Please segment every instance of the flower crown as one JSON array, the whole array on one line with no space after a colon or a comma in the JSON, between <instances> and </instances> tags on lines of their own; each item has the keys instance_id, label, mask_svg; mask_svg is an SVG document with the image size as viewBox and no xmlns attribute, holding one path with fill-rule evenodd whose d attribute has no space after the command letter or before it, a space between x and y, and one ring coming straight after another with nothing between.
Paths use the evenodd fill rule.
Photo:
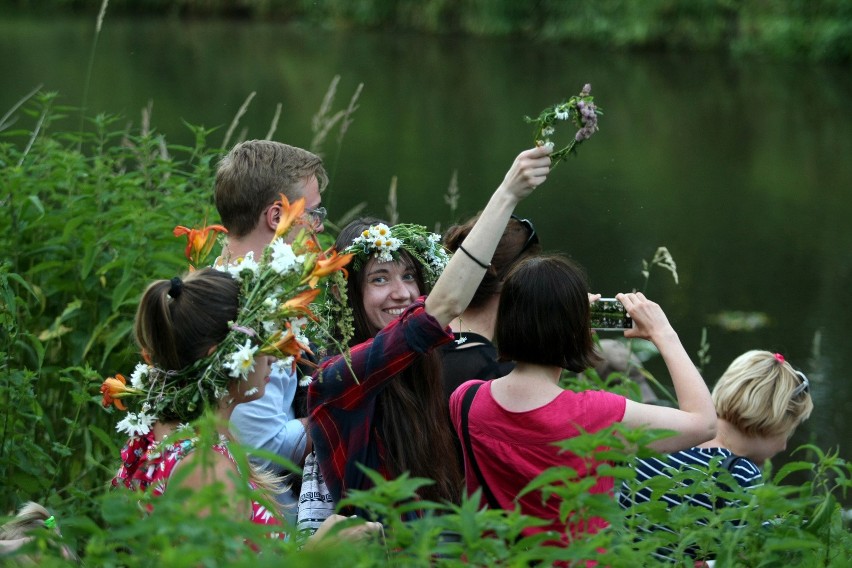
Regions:
<instances>
[{"instance_id":1,"label":"flower crown","mask_svg":"<svg viewBox=\"0 0 852 568\"><path fill-rule=\"evenodd\" d=\"M429 287L434 285L449 261L450 255L440 243L441 236L428 231L424 226L412 224L399 224L392 227L379 223L363 231L344 252L354 256L353 269L360 270L371 258L375 258L380 262L387 262L399 260L399 250L403 249L422 265L426 282Z\"/></svg>"},{"instance_id":2,"label":"flower crown","mask_svg":"<svg viewBox=\"0 0 852 568\"><path fill-rule=\"evenodd\" d=\"M147 434L155 421L161 419L187 422L199 416L205 406L213 406L226 396L229 383L236 380L245 380L254 368L254 357L261 354L279 356L278 365L295 365L303 352L310 352L309 343L325 337L310 306L320 292L317 285L339 272L351 260L351 255L339 255L334 251L323 253L318 247L313 230L301 229L291 244L284 241L304 212L304 198L291 204L281 195L282 216L273 240L258 260L250 253L231 264L221 264L213 268L231 275L240 285L238 314L235 322L229 322L230 331L211 354L180 370L162 370L147 362L138 363L130 377L130 383L120 374L106 379L100 388L105 408L114 403L120 410L134 409L115 427L131 436ZM189 235L190 245L194 239L208 238L208 233L202 230ZM171 297L179 297L180 279L173 279ZM187 257L204 247L187 246ZM198 264L197 254L191 261ZM172 294L178 286L177 296Z\"/></svg>"},{"instance_id":3,"label":"flower crown","mask_svg":"<svg viewBox=\"0 0 852 568\"><path fill-rule=\"evenodd\" d=\"M422 266L424 279L427 286L433 286L449 261L450 255L440 243L440 236L430 232L423 226L411 224L400 224L389 227L381 222L363 231L344 251L352 260L353 270L360 271L372 257L381 262L389 262L399 260L400 250L406 251ZM353 313L347 294L347 285L341 273L337 273L328 282L329 293L325 296L325 302L317 305L324 326L325 337L334 338L339 352L348 358L348 343L355 334Z\"/></svg>"},{"instance_id":4,"label":"flower crown","mask_svg":"<svg viewBox=\"0 0 852 568\"><path fill-rule=\"evenodd\" d=\"M525 121L535 125L534 141L538 146L545 145L552 149L555 143L550 139L556 132L556 122L571 120L579 130L575 134L567 145L550 153L552 167L568 155L577 152L577 146L592 136L598 129L598 115L604 114L596 106L591 95L591 84L585 84L580 93L559 104L547 107L535 118L525 117Z\"/></svg>"}]
</instances>

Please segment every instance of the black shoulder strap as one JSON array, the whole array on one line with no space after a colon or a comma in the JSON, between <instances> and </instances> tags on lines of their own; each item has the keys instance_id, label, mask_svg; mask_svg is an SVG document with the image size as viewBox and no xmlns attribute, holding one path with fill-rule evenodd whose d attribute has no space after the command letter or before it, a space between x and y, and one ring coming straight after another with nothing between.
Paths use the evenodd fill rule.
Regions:
<instances>
[{"instance_id":1,"label":"black shoulder strap","mask_svg":"<svg viewBox=\"0 0 852 568\"><path fill-rule=\"evenodd\" d=\"M733 477L734 473L734 468L739 460L744 459L742 456L739 456L731 452L732 453L719 463L719 470L727 470ZM733 503L720 496L715 499L715 508L720 509L731 505ZM723 486L724 489L727 486Z\"/></svg>"},{"instance_id":2,"label":"black shoulder strap","mask_svg":"<svg viewBox=\"0 0 852 568\"><path fill-rule=\"evenodd\" d=\"M743 458L733 453L732 453L720 463L719 469L724 469L728 471L733 474L733 469L738 461Z\"/></svg>"},{"instance_id":3,"label":"black shoulder strap","mask_svg":"<svg viewBox=\"0 0 852 568\"><path fill-rule=\"evenodd\" d=\"M461 428L466 451L473 470L489 505L493 509L502 509L487 485L475 458L471 442L468 424L468 419L469 411L476 393L483 383L479 383L469 387L463 398L461 412Z\"/></svg>"}]
</instances>

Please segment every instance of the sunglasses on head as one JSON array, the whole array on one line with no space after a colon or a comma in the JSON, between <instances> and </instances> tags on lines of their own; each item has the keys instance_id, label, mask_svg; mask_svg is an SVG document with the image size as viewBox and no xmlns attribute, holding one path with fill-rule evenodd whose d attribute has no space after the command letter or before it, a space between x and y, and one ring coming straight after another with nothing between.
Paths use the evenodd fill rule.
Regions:
<instances>
[{"instance_id":1,"label":"sunglasses on head","mask_svg":"<svg viewBox=\"0 0 852 568\"><path fill-rule=\"evenodd\" d=\"M522 225L527 228L529 235L526 241L514 260L516 260L533 245L539 244L539 238L532 222L528 219L519 217L513 214L510 218L517 221Z\"/></svg>"},{"instance_id":2,"label":"sunglasses on head","mask_svg":"<svg viewBox=\"0 0 852 568\"><path fill-rule=\"evenodd\" d=\"M809 381L805 374L801 371L793 370L798 375L802 382L795 388L791 395L791 398L795 398L803 393L809 392Z\"/></svg>"}]
</instances>

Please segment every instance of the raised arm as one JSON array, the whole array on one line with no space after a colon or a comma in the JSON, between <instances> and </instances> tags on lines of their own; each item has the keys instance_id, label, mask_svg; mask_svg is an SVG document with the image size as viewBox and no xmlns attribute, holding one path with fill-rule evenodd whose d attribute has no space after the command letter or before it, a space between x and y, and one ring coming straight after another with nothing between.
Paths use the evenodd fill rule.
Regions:
<instances>
[{"instance_id":1,"label":"raised arm","mask_svg":"<svg viewBox=\"0 0 852 568\"><path fill-rule=\"evenodd\" d=\"M491 197L475 225L444 270L426 301L426 311L436 319L442 326L446 326L466 308L482 279L515 206L545 180L550 170L550 148L542 146L525 151L518 155L501 184Z\"/></svg>"},{"instance_id":2,"label":"raised arm","mask_svg":"<svg viewBox=\"0 0 852 568\"><path fill-rule=\"evenodd\" d=\"M621 302L634 321L634 328L625 330L624 336L651 340L660 352L670 372L678 401L679 409L643 404L628 400L623 420L630 427L647 427L677 431L676 435L654 443L650 446L661 452L670 452L685 449L712 439L715 435L716 425L716 414L710 392L682 345L677 334L668 321L660 306L649 300L641 293L619 294L615 297Z\"/></svg>"}]
</instances>

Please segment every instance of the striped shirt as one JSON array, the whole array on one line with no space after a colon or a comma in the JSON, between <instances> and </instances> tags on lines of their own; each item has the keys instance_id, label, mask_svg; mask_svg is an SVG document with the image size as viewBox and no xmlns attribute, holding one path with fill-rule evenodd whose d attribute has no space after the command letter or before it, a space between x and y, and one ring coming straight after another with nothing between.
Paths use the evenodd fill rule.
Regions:
<instances>
[{"instance_id":1,"label":"striped shirt","mask_svg":"<svg viewBox=\"0 0 852 568\"><path fill-rule=\"evenodd\" d=\"M630 508L632 505L651 501L652 488L640 486L657 475L671 478L674 472L690 470L708 472L714 459L721 463L729 460L728 470L740 486L745 489L751 489L762 485L762 478L760 470L754 462L742 456L734 456L730 450L723 448L700 448L696 447L664 455L660 458L651 458L637 459L633 465L636 472L636 480L629 482L623 482L619 496L619 502L623 508ZM712 511L720 506L729 506L735 503L723 498L713 498L705 493L698 492L681 496L668 493L660 496L670 509L684 502L694 506L700 506ZM729 489L721 484L716 480L723 489Z\"/></svg>"},{"instance_id":2,"label":"striped shirt","mask_svg":"<svg viewBox=\"0 0 852 568\"><path fill-rule=\"evenodd\" d=\"M698 472L713 476L716 486L725 491L731 491L729 487L718 479L719 473L726 469L742 489L753 489L763 484L761 472L755 463L745 457L733 455L730 450L723 448L693 448L664 455L659 458L638 458L633 465L636 475L636 480L622 482L618 497L619 504L626 509L639 504L650 502L652 498L652 490L646 483L658 477L672 478L677 472ZM680 491L676 494L669 492L659 496L669 510L684 503L712 511L725 507L734 507L738 505L737 501L718 496L711 496L696 487L695 491ZM680 560L673 555L672 549L659 547L654 555L657 560L675 562ZM670 528L660 525L652 525L642 530L652 530L673 532ZM700 550L693 545L686 550L687 555L694 558L699 556ZM687 487L694 482L690 479L684 479L671 489ZM706 526L706 520L697 519L696 523Z\"/></svg>"}]
</instances>

